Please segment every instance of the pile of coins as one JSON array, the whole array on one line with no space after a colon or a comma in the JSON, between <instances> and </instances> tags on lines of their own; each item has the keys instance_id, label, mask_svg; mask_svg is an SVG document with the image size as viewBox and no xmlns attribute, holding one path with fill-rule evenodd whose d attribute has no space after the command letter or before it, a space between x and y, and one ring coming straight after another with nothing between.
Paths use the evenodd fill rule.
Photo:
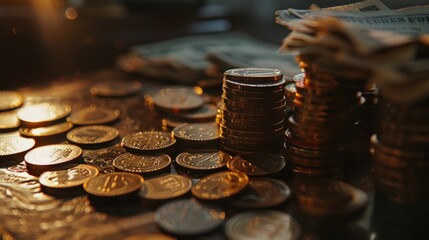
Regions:
<instances>
[{"instance_id":1,"label":"pile of coins","mask_svg":"<svg viewBox=\"0 0 429 240\"><path fill-rule=\"evenodd\" d=\"M429 101L424 101L411 105L403 105L392 102L385 99L381 99L378 104L378 120L376 130L376 135L372 136L371 140L373 149L373 155L376 177L376 182L380 193L395 202L403 204L419 204L428 205L429 201L429 194L427 190L427 184L429 181L429 125Z\"/></svg>"},{"instance_id":2,"label":"pile of coins","mask_svg":"<svg viewBox=\"0 0 429 240\"><path fill-rule=\"evenodd\" d=\"M222 103L220 111L221 116L220 125L220 135L221 147L227 151L238 153L241 152L251 152L274 151L280 149L284 130L284 120L286 104L284 94L285 81L281 71L276 69L256 68L241 68L228 70L224 73Z\"/></svg>"}]
</instances>

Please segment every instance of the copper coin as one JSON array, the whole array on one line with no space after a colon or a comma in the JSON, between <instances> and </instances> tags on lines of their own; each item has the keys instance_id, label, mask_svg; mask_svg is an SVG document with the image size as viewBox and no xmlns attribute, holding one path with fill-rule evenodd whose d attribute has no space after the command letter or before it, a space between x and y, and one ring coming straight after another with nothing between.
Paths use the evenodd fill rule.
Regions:
<instances>
[{"instance_id":1,"label":"copper coin","mask_svg":"<svg viewBox=\"0 0 429 240\"><path fill-rule=\"evenodd\" d=\"M283 79L283 74L279 69L261 68L237 68L235 69L231 69L224 72L224 78L229 79L235 81L249 83L268 83L277 81Z\"/></svg>"},{"instance_id":2,"label":"copper coin","mask_svg":"<svg viewBox=\"0 0 429 240\"><path fill-rule=\"evenodd\" d=\"M114 140L119 136L119 132L116 128L107 126L99 125L93 125L91 126L85 126L76 128L70 131L67 135L67 139L71 142L82 145L93 145L106 143L110 142Z\"/></svg>"},{"instance_id":3,"label":"copper coin","mask_svg":"<svg viewBox=\"0 0 429 240\"><path fill-rule=\"evenodd\" d=\"M216 123L193 123L191 124L184 124L174 128L172 132L175 138L177 138L189 141L208 141L215 140L219 138L219 129Z\"/></svg>"},{"instance_id":4,"label":"copper coin","mask_svg":"<svg viewBox=\"0 0 429 240\"><path fill-rule=\"evenodd\" d=\"M11 158L12 158L17 155L25 152L31 149L35 144L35 140L30 138L25 138L18 136L8 136L6 137L0 137L0 159Z\"/></svg>"},{"instance_id":5,"label":"copper coin","mask_svg":"<svg viewBox=\"0 0 429 240\"><path fill-rule=\"evenodd\" d=\"M73 128L73 124L68 122L64 122L62 123L56 124L44 127L34 128L20 128L19 131L21 135L28 137L38 138L47 137L53 136L61 134L65 134L68 131Z\"/></svg>"},{"instance_id":6,"label":"copper coin","mask_svg":"<svg viewBox=\"0 0 429 240\"><path fill-rule=\"evenodd\" d=\"M230 170L242 172L250 176L264 176L276 173L281 171L286 166L286 162L283 156L278 154L266 153L247 153L245 154L241 154L234 157L227 163L227 166Z\"/></svg>"},{"instance_id":7,"label":"copper coin","mask_svg":"<svg viewBox=\"0 0 429 240\"><path fill-rule=\"evenodd\" d=\"M145 131L143 132L139 132L125 136L122 141L123 146L127 149L133 151L147 152L151 152L165 150L171 147L175 144L176 140L172 137L170 133L158 131Z\"/></svg>"},{"instance_id":8,"label":"copper coin","mask_svg":"<svg viewBox=\"0 0 429 240\"><path fill-rule=\"evenodd\" d=\"M90 89L90 93L97 96L104 97L125 97L131 95L133 95L139 93L142 88L142 86L140 82L136 81L110 81L108 82L101 82L96 84Z\"/></svg>"},{"instance_id":9,"label":"copper coin","mask_svg":"<svg viewBox=\"0 0 429 240\"><path fill-rule=\"evenodd\" d=\"M152 200L163 200L170 199L182 196L189 192L192 186L192 181L187 177L175 174L166 174L161 176L147 180L143 183L139 194L142 198Z\"/></svg>"},{"instance_id":10,"label":"copper coin","mask_svg":"<svg viewBox=\"0 0 429 240\"><path fill-rule=\"evenodd\" d=\"M248 186L249 180L248 176L244 173L238 172L225 171L225 172L214 173L203 178L197 183L193 186L192 190L192 194L196 197L205 200L219 200L223 199L228 198L241 192Z\"/></svg>"},{"instance_id":11,"label":"copper coin","mask_svg":"<svg viewBox=\"0 0 429 240\"><path fill-rule=\"evenodd\" d=\"M179 154L176 158L176 163L182 167L194 170L209 170L218 169L224 167L227 163L232 157L228 154L222 151L211 149L198 151L188 152L183 152Z\"/></svg>"},{"instance_id":12,"label":"copper coin","mask_svg":"<svg viewBox=\"0 0 429 240\"><path fill-rule=\"evenodd\" d=\"M110 109L102 107L99 107L95 105L91 105L91 106L72 112L70 116L70 120L73 124L80 125L92 125L107 124L116 121L120 116L120 111L116 109Z\"/></svg>"},{"instance_id":13,"label":"copper coin","mask_svg":"<svg viewBox=\"0 0 429 240\"><path fill-rule=\"evenodd\" d=\"M116 157L113 161L113 166L121 171L136 173L142 174L155 172L163 170L169 167L171 163L171 158L166 154L141 155L136 155L129 153L124 153Z\"/></svg>"},{"instance_id":14,"label":"copper coin","mask_svg":"<svg viewBox=\"0 0 429 240\"><path fill-rule=\"evenodd\" d=\"M23 97L20 93L13 91L0 91L0 111L5 111L14 109L20 107L23 103Z\"/></svg>"},{"instance_id":15,"label":"copper coin","mask_svg":"<svg viewBox=\"0 0 429 240\"><path fill-rule=\"evenodd\" d=\"M130 194L138 191L144 181L143 177L137 174L120 172L116 172L114 173L110 173L97 176L86 181L83 186L85 191L90 194L94 196L103 197L116 197Z\"/></svg>"},{"instance_id":16,"label":"copper coin","mask_svg":"<svg viewBox=\"0 0 429 240\"><path fill-rule=\"evenodd\" d=\"M17 117L17 112L15 111L9 111L5 112L0 112L0 132L7 131L9 131L17 129L19 127L20 123L19 119Z\"/></svg>"},{"instance_id":17,"label":"copper coin","mask_svg":"<svg viewBox=\"0 0 429 240\"><path fill-rule=\"evenodd\" d=\"M160 109L165 111L177 113L179 112L195 110L203 106L204 102L203 98L195 93L192 89L188 88L165 88L154 94L152 98L154 106Z\"/></svg>"},{"instance_id":18,"label":"copper coin","mask_svg":"<svg viewBox=\"0 0 429 240\"><path fill-rule=\"evenodd\" d=\"M37 104L25 106L18 111L17 116L21 122L21 126L33 128L34 127L41 127L50 125L65 118L70 114L71 110L71 106L66 104L58 103L41 103Z\"/></svg>"},{"instance_id":19,"label":"copper coin","mask_svg":"<svg viewBox=\"0 0 429 240\"><path fill-rule=\"evenodd\" d=\"M97 167L91 165L85 164L77 164L79 165L74 165L67 169L55 170L43 172L39 177L40 184L44 186L49 188L60 189L64 189L71 188L83 185L85 181L89 179L98 175L99 171Z\"/></svg>"}]
</instances>

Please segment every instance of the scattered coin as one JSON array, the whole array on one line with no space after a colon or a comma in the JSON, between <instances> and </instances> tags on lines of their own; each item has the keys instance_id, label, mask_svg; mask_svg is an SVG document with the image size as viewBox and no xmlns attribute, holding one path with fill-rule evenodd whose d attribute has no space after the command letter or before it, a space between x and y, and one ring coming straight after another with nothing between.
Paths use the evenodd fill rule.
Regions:
<instances>
[{"instance_id":1,"label":"scattered coin","mask_svg":"<svg viewBox=\"0 0 429 240\"><path fill-rule=\"evenodd\" d=\"M192 181L187 177L175 174L166 174L161 176L147 180L143 183L139 194L142 198L152 200L163 200L175 198L179 197L184 195L190 191L192 186Z\"/></svg>"},{"instance_id":2,"label":"scattered coin","mask_svg":"<svg viewBox=\"0 0 429 240\"><path fill-rule=\"evenodd\" d=\"M85 126L76 128L70 131L67 135L67 139L71 142L80 145L96 145L105 144L113 141L119 136L119 132L116 128L107 126L99 125L94 125L90 126Z\"/></svg>"},{"instance_id":3,"label":"scattered coin","mask_svg":"<svg viewBox=\"0 0 429 240\"><path fill-rule=\"evenodd\" d=\"M281 240L295 240L300 238L301 232L301 228L298 222L288 214L279 211L269 210L265 210L263 211L249 211L240 213L228 220L225 226L225 232L228 238L228 239L235 240L247 239L251 240L253 239L258 240L262 239Z\"/></svg>"},{"instance_id":4,"label":"scattered coin","mask_svg":"<svg viewBox=\"0 0 429 240\"><path fill-rule=\"evenodd\" d=\"M124 238L122 239L125 240L176 240L176 238L160 233L138 233L131 235Z\"/></svg>"},{"instance_id":5,"label":"scattered coin","mask_svg":"<svg viewBox=\"0 0 429 240\"><path fill-rule=\"evenodd\" d=\"M161 171L166 169L170 166L171 162L171 158L166 154L141 155L136 155L129 153L124 153L116 157L113 161L113 166L117 169L121 171L142 174L146 174Z\"/></svg>"},{"instance_id":6,"label":"scattered coin","mask_svg":"<svg viewBox=\"0 0 429 240\"><path fill-rule=\"evenodd\" d=\"M200 199L207 200L219 200L228 198L241 192L248 186L249 180L248 176L240 172L236 172L226 171L224 172L214 173L203 178L197 183L193 186L192 190L192 194L196 197Z\"/></svg>"},{"instance_id":7,"label":"scattered coin","mask_svg":"<svg viewBox=\"0 0 429 240\"><path fill-rule=\"evenodd\" d=\"M167 88L161 90L155 94L154 94L152 98L154 106L159 109L163 111L177 113L181 112L185 112L195 110L203 106L204 102L203 98L195 93L192 89L188 88Z\"/></svg>"},{"instance_id":8,"label":"scattered coin","mask_svg":"<svg viewBox=\"0 0 429 240\"><path fill-rule=\"evenodd\" d=\"M0 112L3 111L11 110L20 107L23 103L23 97L20 93L13 91L0 91Z\"/></svg>"},{"instance_id":9,"label":"scattered coin","mask_svg":"<svg viewBox=\"0 0 429 240\"><path fill-rule=\"evenodd\" d=\"M116 172L114 173L110 173L97 176L86 181L83 186L85 191L90 194L94 196L101 197L117 197L131 194L138 191L144 181L143 177L137 174L120 172Z\"/></svg>"},{"instance_id":10,"label":"scattered coin","mask_svg":"<svg viewBox=\"0 0 429 240\"><path fill-rule=\"evenodd\" d=\"M31 128L48 126L60 121L66 118L70 114L71 110L71 106L66 104L58 103L39 103L41 104L28 105L19 110L17 114L18 118L21 122L21 126Z\"/></svg>"},{"instance_id":11,"label":"scattered coin","mask_svg":"<svg viewBox=\"0 0 429 240\"><path fill-rule=\"evenodd\" d=\"M286 163L285 159L282 155L269 153L248 153L244 154L240 154L232 158L227 164L227 166L230 170L242 172L249 176L264 176L277 173L281 171L285 167Z\"/></svg>"},{"instance_id":12,"label":"scattered coin","mask_svg":"<svg viewBox=\"0 0 429 240\"><path fill-rule=\"evenodd\" d=\"M122 141L123 146L129 151L139 152L142 153L166 151L170 150L174 145L176 141L171 135L170 133L158 131L145 131L143 132L139 132L125 136Z\"/></svg>"},{"instance_id":13,"label":"scattered coin","mask_svg":"<svg viewBox=\"0 0 429 240\"><path fill-rule=\"evenodd\" d=\"M187 113L180 113L174 116L176 118L183 121L188 122L205 122L212 121L215 119L217 112L218 108L215 105L211 104L205 104L201 106L201 107L194 111Z\"/></svg>"},{"instance_id":14,"label":"scattered coin","mask_svg":"<svg viewBox=\"0 0 429 240\"><path fill-rule=\"evenodd\" d=\"M8 136L6 137L0 137L0 159L12 159L17 156L17 155L22 154L34 147L35 143L35 140L30 138L25 138L18 136Z\"/></svg>"},{"instance_id":15,"label":"scattered coin","mask_svg":"<svg viewBox=\"0 0 429 240\"><path fill-rule=\"evenodd\" d=\"M193 199L188 200L178 200L166 204L157 209L155 216L155 222L164 230L170 233L178 235L197 235L212 231L218 227L224 222L225 216L225 212L217 207L202 204Z\"/></svg>"},{"instance_id":16,"label":"scattered coin","mask_svg":"<svg viewBox=\"0 0 429 240\"><path fill-rule=\"evenodd\" d=\"M217 148L219 139L219 130L217 124L212 122L210 123L187 123L180 125L173 129L172 133L182 149L192 149Z\"/></svg>"},{"instance_id":17,"label":"scattered coin","mask_svg":"<svg viewBox=\"0 0 429 240\"><path fill-rule=\"evenodd\" d=\"M111 123L119 119L120 115L120 111L116 109L115 110L102 107L99 107L95 105L91 105L91 106L72 112L70 116L70 120L73 124L78 125L95 125L106 124Z\"/></svg>"},{"instance_id":18,"label":"scattered coin","mask_svg":"<svg viewBox=\"0 0 429 240\"><path fill-rule=\"evenodd\" d=\"M137 81L110 81L108 82L103 82L96 84L90 89L90 93L93 95L103 97L124 97L136 94L140 92L142 88L141 82Z\"/></svg>"},{"instance_id":19,"label":"scattered coin","mask_svg":"<svg viewBox=\"0 0 429 240\"><path fill-rule=\"evenodd\" d=\"M19 130L20 134L27 137L38 138L51 137L59 135L64 134L73 128L73 124L68 122L63 122L61 123L60 123L44 127L32 128L20 128Z\"/></svg>"},{"instance_id":20,"label":"scattered coin","mask_svg":"<svg viewBox=\"0 0 429 240\"><path fill-rule=\"evenodd\" d=\"M176 163L182 167L194 170L211 170L218 169L224 167L227 163L232 157L228 154L222 151L217 150L213 149L208 149L204 150L189 152L183 152L179 154L176 158Z\"/></svg>"},{"instance_id":21,"label":"scattered coin","mask_svg":"<svg viewBox=\"0 0 429 240\"><path fill-rule=\"evenodd\" d=\"M17 117L17 112L15 111L7 111L5 112L0 112L0 132L6 132L15 130L19 128L20 121L19 120Z\"/></svg>"}]
</instances>

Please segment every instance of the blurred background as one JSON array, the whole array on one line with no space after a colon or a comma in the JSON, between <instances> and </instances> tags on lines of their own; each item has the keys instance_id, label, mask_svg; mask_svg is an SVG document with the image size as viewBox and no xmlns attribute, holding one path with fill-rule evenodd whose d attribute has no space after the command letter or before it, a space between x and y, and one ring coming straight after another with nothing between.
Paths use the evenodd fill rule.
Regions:
<instances>
[{"instance_id":1,"label":"blurred background","mask_svg":"<svg viewBox=\"0 0 429 240\"><path fill-rule=\"evenodd\" d=\"M206 34L238 30L245 32L258 39L276 44L280 43L287 33L287 29L274 23L274 12L279 9L296 8L306 9L313 3L325 7L356 2L352 0L321 0L317 1L297 0L0 0L0 90L32 85L48 79L85 73L97 69L114 67L117 56L127 52L130 46L183 36ZM383 0L389 8L398 8L420 4L424 4L426 0Z\"/></svg>"}]
</instances>

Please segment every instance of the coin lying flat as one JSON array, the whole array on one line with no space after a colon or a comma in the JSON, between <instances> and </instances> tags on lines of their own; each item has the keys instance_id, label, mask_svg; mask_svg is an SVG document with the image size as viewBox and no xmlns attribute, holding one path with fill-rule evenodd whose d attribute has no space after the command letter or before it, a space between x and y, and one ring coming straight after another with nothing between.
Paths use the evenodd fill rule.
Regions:
<instances>
[{"instance_id":1,"label":"coin lying flat","mask_svg":"<svg viewBox=\"0 0 429 240\"><path fill-rule=\"evenodd\" d=\"M116 121L120 116L120 111L116 109L115 110L102 107L98 107L95 105L91 105L91 106L72 112L70 116L70 120L73 124L78 125L94 125L107 124Z\"/></svg>"},{"instance_id":2,"label":"coin lying flat","mask_svg":"<svg viewBox=\"0 0 429 240\"><path fill-rule=\"evenodd\" d=\"M19 126L20 123L18 117L17 119L17 115L16 111L8 111L6 112L0 112L0 132L11 131L16 130Z\"/></svg>"},{"instance_id":3,"label":"coin lying flat","mask_svg":"<svg viewBox=\"0 0 429 240\"><path fill-rule=\"evenodd\" d=\"M239 171L244 173L250 176L264 176L276 173L281 171L286 166L286 162L283 156L278 154L266 153L247 153L245 154L240 154L232 158L227 164L228 168L233 171Z\"/></svg>"},{"instance_id":4,"label":"coin lying flat","mask_svg":"<svg viewBox=\"0 0 429 240\"><path fill-rule=\"evenodd\" d=\"M265 83L274 82L283 79L283 74L280 70L276 69L262 68L237 68L235 69L231 69L224 72L224 78L239 82L258 83Z\"/></svg>"},{"instance_id":5,"label":"coin lying flat","mask_svg":"<svg viewBox=\"0 0 429 240\"><path fill-rule=\"evenodd\" d=\"M268 178L256 178L251 180L250 180L248 188L241 196L231 202L232 205L236 207L243 208L253 209L260 208L267 208L276 206L286 201L290 196L291 192L288 186L282 181L276 179Z\"/></svg>"},{"instance_id":6,"label":"coin lying flat","mask_svg":"<svg viewBox=\"0 0 429 240\"><path fill-rule=\"evenodd\" d=\"M120 172L116 172L114 173L110 173L97 176L86 181L83 186L85 191L90 194L94 196L103 197L116 197L130 194L135 192L139 190L141 186L144 181L143 177L137 174Z\"/></svg>"},{"instance_id":7,"label":"coin lying flat","mask_svg":"<svg viewBox=\"0 0 429 240\"><path fill-rule=\"evenodd\" d=\"M132 95L139 93L142 88L142 86L140 82L136 81L112 81L108 82L103 82L96 84L90 89L90 93L93 95L103 97L124 97Z\"/></svg>"},{"instance_id":8,"label":"coin lying flat","mask_svg":"<svg viewBox=\"0 0 429 240\"><path fill-rule=\"evenodd\" d=\"M120 171L136 173L140 174L151 173L161 171L169 167L171 163L171 158L166 154L139 155L135 155L130 153L124 153L116 157L113 161L113 166Z\"/></svg>"},{"instance_id":9,"label":"coin lying flat","mask_svg":"<svg viewBox=\"0 0 429 240\"><path fill-rule=\"evenodd\" d=\"M190 111L195 110L202 106L203 106L204 102L203 98L195 93L192 89L188 88L167 88L161 90L155 94L154 94L152 98L154 106L161 110L176 113Z\"/></svg>"},{"instance_id":10,"label":"coin lying flat","mask_svg":"<svg viewBox=\"0 0 429 240\"><path fill-rule=\"evenodd\" d=\"M41 104L28 105L19 110L17 114L18 118L21 122L21 126L30 128L47 126L52 124L65 118L70 114L71 110L71 106L66 104L58 103L39 103Z\"/></svg>"},{"instance_id":11,"label":"coin lying flat","mask_svg":"<svg viewBox=\"0 0 429 240\"><path fill-rule=\"evenodd\" d=\"M145 152L158 152L163 150L167 150L175 144L176 140L172 138L171 134L166 132L156 131L146 131L142 132L139 132L125 136L122 141L123 147L130 151Z\"/></svg>"},{"instance_id":12,"label":"coin lying flat","mask_svg":"<svg viewBox=\"0 0 429 240\"><path fill-rule=\"evenodd\" d=\"M224 172L214 173L203 178L196 184L192 187L192 194L196 197L205 200L219 200L227 198L237 194L241 192L248 185L249 181L248 176L243 173L226 171Z\"/></svg>"},{"instance_id":13,"label":"coin lying flat","mask_svg":"<svg viewBox=\"0 0 429 240\"><path fill-rule=\"evenodd\" d=\"M247 239L251 240L253 239L258 240L262 239L279 240L292 240L299 239L301 232L301 228L297 221L289 215L280 211L268 210L262 211L249 211L240 213L228 220L225 226L225 232L228 238L232 240Z\"/></svg>"},{"instance_id":14,"label":"coin lying flat","mask_svg":"<svg viewBox=\"0 0 429 240\"><path fill-rule=\"evenodd\" d=\"M217 150L213 149L204 150L193 152L183 152L179 154L176 158L176 163L182 167L194 170L211 170L218 169L224 167L227 163L232 157L228 154L222 151Z\"/></svg>"},{"instance_id":15,"label":"coin lying flat","mask_svg":"<svg viewBox=\"0 0 429 240\"><path fill-rule=\"evenodd\" d=\"M155 214L155 222L164 230L170 233L178 235L195 235L205 233L213 230L220 226L224 221L226 213L217 207L202 204L193 199L189 200L179 200L165 204L158 209Z\"/></svg>"},{"instance_id":16,"label":"coin lying flat","mask_svg":"<svg viewBox=\"0 0 429 240\"><path fill-rule=\"evenodd\" d=\"M0 159L3 159L12 158L31 149L35 144L35 140L30 138L25 138L18 136L8 136L6 137L0 137Z\"/></svg>"},{"instance_id":17,"label":"coin lying flat","mask_svg":"<svg viewBox=\"0 0 429 240\"><path fill-rule=\"evenodd\" d=\"M116 128L107 126L99 125L94 125L90 126L85 126L76 128L70 131L67 135L67 139L71 142L80 145L96 145L108 143L114 140L119 136L119 132Z\"/></svg>"},{"instance_id":18,"label":"coin lying flat","mask_svg":"<svg viewBox=\"0 0 429 240\"><path fill-rule=\"evenodd\" d=\"M13 91L0 91L0 111L5 111L14 109L20 107L23 103L23 97L20 93Z\"/></svg>"},{"instance_id":19,"label":"coin lying flat","mask_svg":"<svg viewBox=\"0 0 429 240\"><path fill-rule=\"evenodd\" d=\"M192 186L192 181L187 177L175 174L166 174L161 176L147 180L143 183L139 194L142 198L152 200L163 200L170 199L182 196L190 191Z\"/></svg>"},{"instance_id":20,"label":"coin lying flat","mask_svg":"<svg viewBox=\"0 0 429 240\"><path fill-rule=\"evenodd\" d=\"M20 128L19 131L21 135L28 137L38 138L49 137L57 135L64 134L72 128L73 128L73 124L68 122L64 122L62 123L56 124L45 127L31 128Z\"/></svg>"},{"instance_id":21,"label":"coin lying flat","mask_svg":"<svg viewBox=\"0 0 429 240\"><path fill-rule=\"evenodd\" d=\"M35 148L27 153L24 157L27 168L30 174L39 175L43 172L67 163L72 163L79 160L82 154L82 149L77 146L69 144L54 144Z\"/></svg>"}]
</instances>

